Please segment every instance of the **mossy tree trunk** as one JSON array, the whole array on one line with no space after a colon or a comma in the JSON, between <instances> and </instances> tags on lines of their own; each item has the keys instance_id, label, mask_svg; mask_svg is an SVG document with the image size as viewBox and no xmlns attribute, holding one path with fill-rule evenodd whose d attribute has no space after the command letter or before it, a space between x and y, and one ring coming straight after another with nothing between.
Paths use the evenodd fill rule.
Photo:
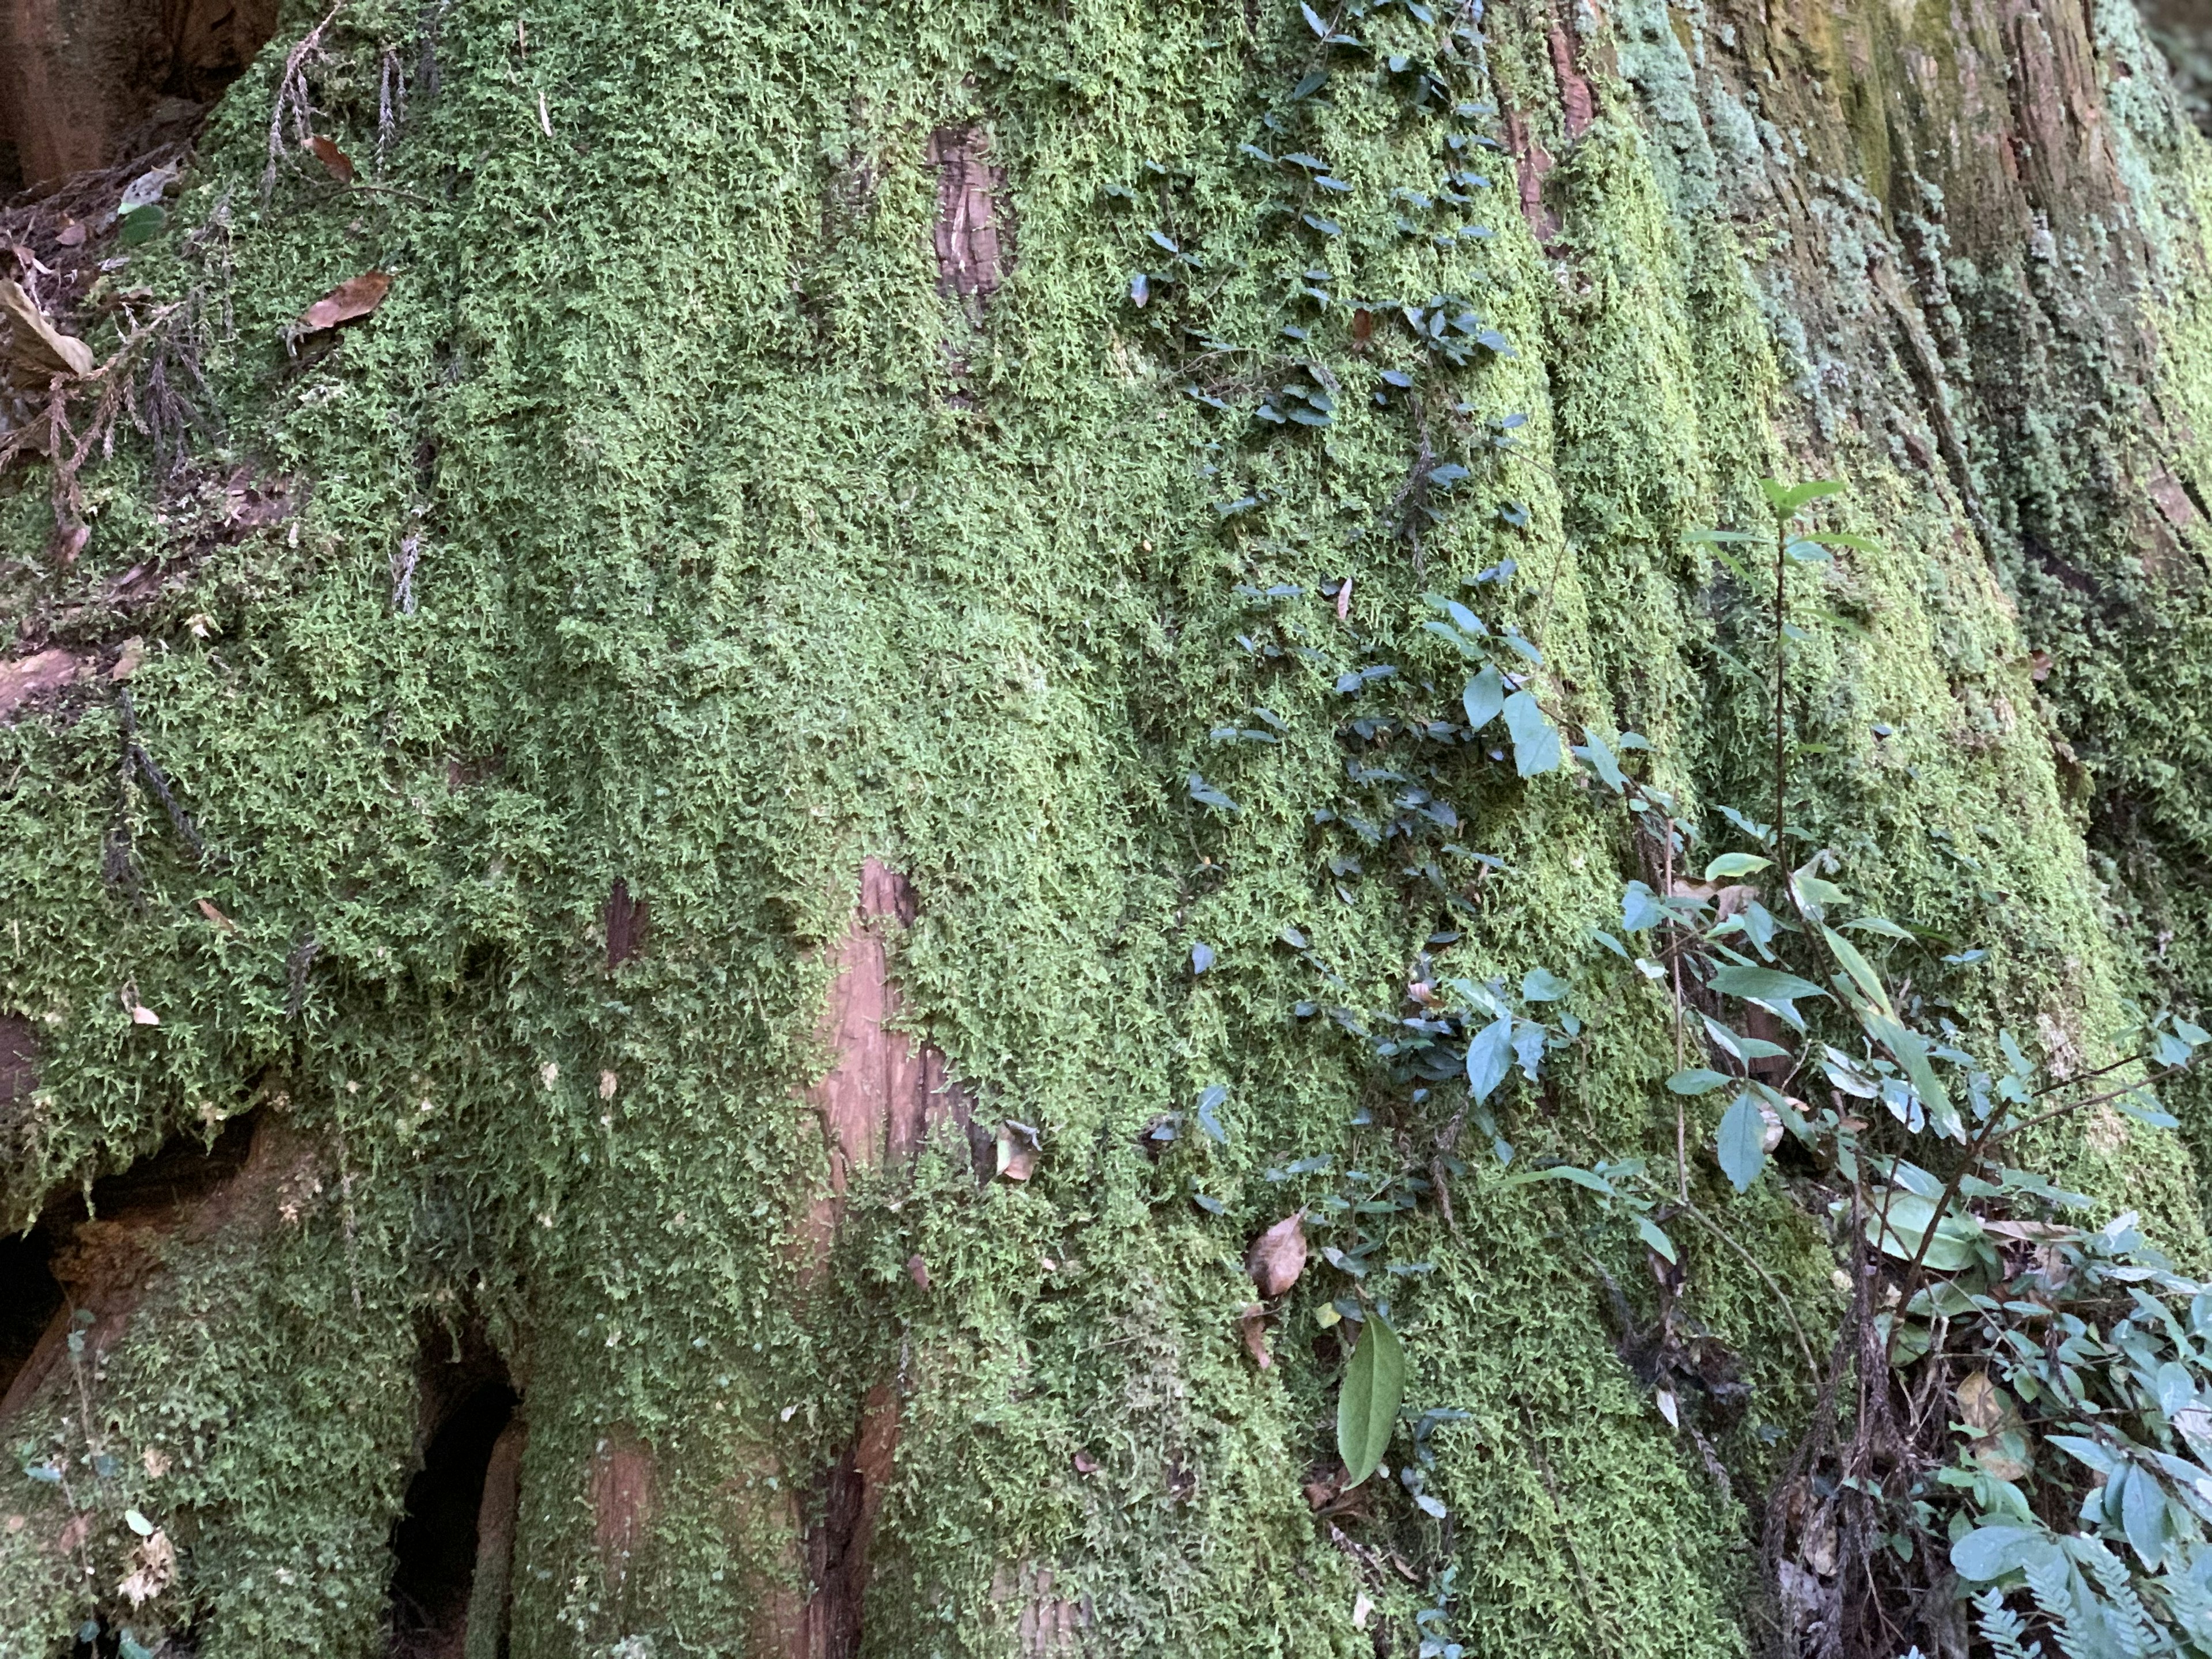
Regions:
<instances>
[{"instance_id":1,"label":"mossy tree trunk","mask_svg":"<svg viewBox=\"0 0 2212 1659\"><path fill-rule=\"evenodd\" d=\"M1774 1190L1727 1213L1791 1307L1719 1243L1686 1232L1681 1306L1739 1370L1672 1430L1616 1346L1654 1307L1645 1264L1571 1192L1508 1187L1455 1086L1391 1086L1368 1041L1423 979L1559 975L1582 1040L1498 1124L1516 1159L1674 1154L1665 999L1593 941L1647 864L1602 791L1461 747L1409 805L1363 717L1456 718L1460 664L1421 624L1437 592L1534 640L1566 724L1644 733L1648 777L1704 811L1768 800L1767 611L1683 532L1756 520L1761 475L1847 478L1841 525L1879 544L1799 579L1810 629L1793 662L1791 820L1906 915L1990 954L1933 984L1961 1020L2099 1065L2131 998L2193 1006L2212 986L2207 947L2212 155L2127 4L1424 6L578 3L349 0L327 21L297 9L217 110L154 239L70 250L58 212L15 211L46 265L129 255L61 315L151 410L157 368L200 418L181 446L94 445L68 489L27 456L0 495L0 589L20 623L0 669L0 1170L15 1250L0 1510L0 1656L48 1659L83 1625L217 1659L322 1655L1403 1654L1447 1565L1468 1654L1732 1655L1766 1640L1755 1510L1810 1401L1791 1322L1833 1323L1825 1215ZM1354 1170L1430 1181L1414 1208L1360 1218L1409 1364L1407 1411L1462 1413L1399 1441L1443 1518L1391 1479L1335 1495L1334 1400L1358 1282L1318 1254ZM2047 1149L2058 1170L2193 1257L2212 1117L2196 1102L2179 1139L2111 1117ZM1247 1243L1303 1204L1317 1254L1255 1319ZM1404 319L1443 298L1503 338L1443 357ZM308 304L372 270L392 280L370 315L302 334ZM351 158L344 184L297 146L311 130ZM1689 1176L1723 1201L1697 1116Z\"/></svg>"}]
</instances>

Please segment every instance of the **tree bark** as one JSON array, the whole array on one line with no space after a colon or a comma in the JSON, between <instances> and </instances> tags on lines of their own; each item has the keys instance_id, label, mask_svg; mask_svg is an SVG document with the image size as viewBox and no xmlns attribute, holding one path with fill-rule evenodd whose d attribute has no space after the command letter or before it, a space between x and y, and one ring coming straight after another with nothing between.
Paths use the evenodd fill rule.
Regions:
<instances>
[{"instance_id":1,"label":"tree bark","mask_svg":"<svg viewBox=\"0 0 2212 1659\"><path fill-rule=\"evenodd\" d=\"M1660 1318L1648 1263L1576 1192L1503 1184L1501 1158L1676 1157L1667 997L1592 941L1653 866L1601 789L1467 750L1408 796L1368 717L1456 719L1462 666L1422 625L1434 592L1534 641L1562 721L1650 739L1642 773L1729 842L1718 805L1771 811L1768 602L1683 534L1761 521L1760 477L1846 479L1832 521L1876 544L1792 577L1789 823L1899 915L1990 955L1925 983L1974 1032L2010 1025L2070 1066L2105 1064L2134 1000L2197 1007L2212 984L2206 937L2212 153L2137 13L2115 0L1596 6L759 6L296 5L213 116L147 241L112 218L131 168L27 194L0 215L26 293L103 368L1 382L0 597L0 1200L23 1237L0 1264L0 1659L46 1659L82 1627L214 1659L392 1650L394 1526L414 1492L465 1491L477 1595L405 1644L468 1656L1412 1654L1422 1608L1469 1654L1733 1655L1795 1641L1749 1562L1760 1503L1811 1398L1794 1328L1834 1328L1824 1212L1775 1192L1726 1206L1727 1243L1683 1228L1678 1304L1725 1360L1672 1427L1634 1364ZM1372 1042L1445 980L1561 976L1580 1042L1479 1135L1458 1084L1393 1085ZM2185 1089L2178 1136L2112 1117L2068 1127L2050 1167L2196 1261L2212 1115ZM1405 1340L1407 1423L1369 1482L1339 1491L1334 1401L1362 1297ZM421 1467L456 1405L495 1376L518 1421L441 1486ZM1301 1208L1313 1254L1256 1314L1247 1249ZM370 271L392 278L372 310L311 329L307 307ZM1687 1185L1720 1206L1708 1114L1686 1123ZM1381 1239L1364 1279L1340 1267L1355 1225ZM1395 1175L1411 1208L1342 1210Z\"/></svg>"}]
</instances>

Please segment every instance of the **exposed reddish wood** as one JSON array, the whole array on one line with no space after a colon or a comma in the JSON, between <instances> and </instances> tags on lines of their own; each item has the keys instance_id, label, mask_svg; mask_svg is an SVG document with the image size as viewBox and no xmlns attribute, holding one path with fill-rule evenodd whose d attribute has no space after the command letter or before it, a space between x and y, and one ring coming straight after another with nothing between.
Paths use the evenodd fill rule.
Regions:
<instances>
[{"instance_id":1,"label":"exposed reddish wood","mask_svg":"<svg viewBox=\"0 0 2212 1659\"><path fill-rule=\"evenodd\" d=\"M654 1470L651 1449L636 1435L623 1427L608 1430L593 1456L589 1474L589 1499L594 1523L594 1538L609 1593L618 1591L628 1580L635 1558L649 1532L654 1511Z\"/></svg>"},{"instance_id":2,"label":"exposed reddish wood","mask_svg":"<svg viewBox=\"0 0 2212 1659\"><path fill-rule=\"evenodd\" d=\"M1000 287L1012 257L1011 228L1003 224L1000 201L1006 185L1004 170L990 165L988 134L977 125L937 129L929 140L929 160L938 173L937 210L933 234L943 293L963 300L986 299Z\"/></svg>"},{"instance_id":3,"label":"exposed reddish wood","mask_svg":"<svg viewBox=\"0 0 2212 1659\"><path fill-rule=\"evenodd\" d=\"M1503 112L1507 151L1515 166L1517 200L1524 220L1536 242L1547 247L1558 238L1562 227L1559 219L1543 202L1544 180L1554 164L1552 157L1516 108L1507 105Z\"/></svg>"},{"instance_id":4,"label":"exposed reddish wood","mask_svg":"<svg viewBox=\"0 0 2212 1659\"><path fill-rule=\"evenodd\" d=\"M885 1382L872 1389L863 1403L858 1437L852 1449L819 1480L823 1518L807 1535L805 1552L811 1591L783 1650L793 1659L855 1659L860 1651L870 1551L884 1493L892 1474L900 1426L898 1398L892 1385Z\"/></svg>"},{"instance_id":5,"label":"exposed reddish wood","mask_svg":"<svg viewBox=\"0 0 2212 1659\"><path fill-rule=\"evenodd\" d=\"M130 132L180 107L193 115L247 66L276 28L279 0L0 0L0 137L15 143L26 180L52 179L106 164Z\"/></svg>"},{"instance_id":6,"label":"exposed reddish wood","mask_svg":"<svg viewBox=\"0 0 2212 1659\"><path fill-rule=\"evenodd\" d=\"M644 896L633 897L627 881L618 877L614 882L604 914L608 969L612 969L637 956L643 950L649 927L649 903Z\"/></svg>"},{"instance_id":7,"label":"exposed reddish wood","mask_svg":"<svg viewBox=\"0 0 2212 1659\"><path fill-rule=\"evenodd\" d=\"M820 1035L835 1060L830 1072L805 1096L823 1125L827 1160L824 1186L811 1205L799 1239L801 1283L814 1283L826 1267L851 1181L860 1171L912 1160L933 1127L948 1117L966 1127L973 1114L939 1051L893 1029L902 1001L890 975L890 933L911 927L916 916L915 896L907 879L875 858L864 860L855 913L836 949L837 970L824 1009ZM759 1645L781 1659L851 1659L860 1651L870 1553L884 1496L894 1472L900 1424L897 1389L887 1381L872 1388L863 1403L854 1446L818 1478L822 1514L798 1554L808 1583L805 1601L769 1596ZM915 1283L927 1288L927 1267L913 1274Z\"/></svg>"},{"instance_id":8,"label":"exposed reddish wood","mask_svg":"<svg viewBox=\"0 0 2212 1659\"><path fill-rule=\"evenodd\" d=\"M915 915L914 894L906 879L872 857L864 861L857 912L837 950L838 971L829 994L821 1030L824 1045L836 1058L832 1070L805 1096L823 1122L828 1162L827 1187L812 1202L802 1239L801 1279L811 1281L825 1266L851 1179L857 1172L915 1156L933 1125L948 1115L964 1126L972 1115L965 1096L951 1080L942 1053L889 1028L900 1010L900 998L889 976L888 926L910 927Z\"/></svg>"},{"instance_id":9,"label":"exposed reddish wood","mask_svg":"<svg viewBox=\"0 0 2212 1659\"><path fill-rule=\"evenodd\" d=\"M1590 84L1577 66L1574 46L1564 21L1555 15L1551 21L1547 40L1549 54L1559 89L1565 131L1569 140L1578 138L1591 125L1595 111L1595 100Z\"/></svg>"}]
</instances>

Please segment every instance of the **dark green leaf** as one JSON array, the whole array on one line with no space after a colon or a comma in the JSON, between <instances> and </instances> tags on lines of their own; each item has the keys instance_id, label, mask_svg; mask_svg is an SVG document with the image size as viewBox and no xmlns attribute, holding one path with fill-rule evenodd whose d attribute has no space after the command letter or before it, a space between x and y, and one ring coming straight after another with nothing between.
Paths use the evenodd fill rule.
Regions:
<instances>
[{"instance_id":1,"label":"dark green leaf","mask_svg":"<svg viewBox=\"0 0 2212 1659\"><path fill-rule=\"evenodd\" d=\"M1753 1001L1787 1002L1809 996L1826 997L1828 994L1811 981L1777 969L1728 964L1715 969L1709 981L1713 990Z\"/></svg>"},{"instance_id":2,"label":"dark green leaf","mask_svg":"<svg viewBox=\"0 0 2212 1659\"><path fill-rule=\"evenodd\" d=\"M1402 1399L1407 1366L1400 1340L1378 1314L1370 1313L1365 1321L1358 1345L1346 1369L1340 1389L1337 1422L1339 1453L1348 1472L1346 1487L1357 1486L1372 1473L1388 1449Z\"/></svg>"},{"instance_id":3,"label":"dark green leaf","mask_svg":"<svg viewBox=\"0 0 2212 1659\"><path fill-rule=\"evenodd\" d=\"M1704 879L1709 882L1752 874L1770 866L1771 860L1762 856L1741 853L1732 853L1721 855L1710 861L1704 872Z\"/></svg>"},{"instance_id":4,"label":"dark green leaf","mask_svg":"<svg viewBox=\"0 0 2212 1659\"><path fill-rule=\"evenodd\" d=\"M1501 713L1506 701L1501 676L1494 665L1486 665L1464 688L1462 697L1463 709L1470 726L1479 731Z\"/></svg>"},{"instance_id":5,"label":"dark green leaf","mask_svg":"<svg viewBox=\"0 0 2212 1659\"><path fill-rule=\"evenodd\" d=\"M1506 1077L1511 1065L1513 1022L1510 1015L1502 1015L1469 1042L1466 1066L1470 1091L1477 1104L1485 1102Z\"/></svg>"},{"instance_id":6,"label":"dark green leaf","mask_svg":"<svg viewBox=\"0 0 2212 1659\"><path fill-rule=\"evenodd\" d=\"M1988 1526L1966 1533L1954 1544L1949 1555L1953 1567L1961 1578L1977 1582L1994 1581L2031 1563L2057 1556L2057 1551L2042 1529L2010 1526Z\"/></svg>"},{"instance_id":7,"label":"dark green leaf","mask_svg":"<svg viewBox=\"0 0 2212 1659\"><path fill-rule=\"evenodd\" d=\"M1542 712L1534 696L1526 690L1516 691L1504 700L1504 714L1514 747L1516 772L1522 779L1555 769L1564 763L1559 732Z\"/></svg>"},{"instance_id":8,"label":"dark green leaf","mask_svg":"<svg viewBox=\"0 0 2212 1659\"><path fill-rule=\"evenodd\" d=\"M1686 1096L1694 1096L1705 1094L1731 1081L1726 1075L1707 1068L1691 1068L1679 1071L1668 1078L1667 1085L1671 1091Z\"/></svg>"},{"instance_id":9,"label":"dark green leaf","mask_svg":"<svg viewBox=\"0 0 2212 1659\"><path fill-rule=\"evenodd\" d=\"M1767 1158L1763 1145L1767 1126L1755 1100L1748 1094L1739 1095L1723 1115L1717 1132L1717 1152L1722 1170L1739 1193L1747 1190L1764 1170Z\"/></svg>"},{"instance_id":10,"label":"dark green leaf","mask_svg":"<svg viewBox=\"0 0 2212 1659\"><path fill-rule=\"evenodd\" d=\"M1566 997L1571 990L1567 981L1546 969L1537 968L1524 975L1521 988L1522 996L1528 1001L1557 1001Z\"/></svg>"}]
</instances>

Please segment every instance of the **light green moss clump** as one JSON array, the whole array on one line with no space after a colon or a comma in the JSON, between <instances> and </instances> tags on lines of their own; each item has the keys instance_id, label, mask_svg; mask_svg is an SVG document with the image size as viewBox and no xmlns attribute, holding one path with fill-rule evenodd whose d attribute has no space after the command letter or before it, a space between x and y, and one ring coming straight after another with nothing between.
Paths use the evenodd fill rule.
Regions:
<instances>
[{"instance_id":1,"label":"light green moss clump","mask_svg":"<svg viewBox=\"0 0 2212 1659\"><path fill-rule=\"evenodd\" d=\"M174 1257L90 1379L96 1433L118 1466L71 1491L22 1481L0 1505L0 1659L46 1659L88 1615L85 1580L52 1547L72 1495L126 1556L133 1505L185 1547L177 1587L131 1617L147 1633L190 1625L206 1659L380 1651L391 1525L419 1432L416 1352L482 1320L526 1397L513 1652L738 1656L793 1579L793 1530L885 1381L902 1399L897 1476L884 1499L864 1650L888 1656L1015 1652L1067 1602L1083 1651L1364 1655L1378 1620L1404 1643L1434 1572L1454 1560L1468 1652L1723 1656L1743 1652L1754 1588L1745 1502L1808 1404L1784 1313L1727 1250L1686 1243L1698 1316L1741 1356L1753 1402L1720 1449L1751 1480L1724 1493L1617 1358L1595 1263L1642 1306L1644 1271L1571 1195L1500 1185L1472 1134L1450 1215L1431 1204L1397 1224L1410 1406L1467 1413L1435 1435L1448 1521L1379 1479L1365 1516L1316 1520L1302 1487L1333 1466L1337 1338L1322 1322L1346 1282L1317 1258L1271 1328L1271 1369L1238 1339L1246 1242L1354 1166L1426 1168L1448 1111L1377 1085L1365 1047L1303 1000L1389 1017L1431 933L1443 971L1479 978L1542 965L1566 976L1587 1039L1559 1081L1508 1113L1522 1157L1673 1151L1664 1002L1593 943L1641 869L1607 801L1566 778L1451 762L1468 910L1401 876L1315 810L1346 799L1346 711L1425 697L1448 709L1462 669L1420 624L1434 589L1543 644L1565 714L1649 734L1659 778L1691 802L1749 801L1765 787L1762 613L1684 530L1747 519L1760 474L1835 472L1883 551L1802 579L1796 602L1856 619L1798 659L1804 825L1895 912L1989 948L1979 972L1934 987L1981 1030L2040 1021L2094 1062L2126 997L2201 979L2193 871L2195 719L2167 691L2212 661L2161 587L2173 650L2154 672L2084 614L2053 610L2007 519L1991 552L1956 483L1906 454L1820 377L1829 311L1871 292L1734 217L1759 137L1743 89L1633 9L1578 40L1599 100L1587 134L1568 134L1540 19L1503 9L1472 74L1557 161L1549 246L1518 212L1510 160L1461 156L1491 177L1463 212L1393 195L1435 191L1446 132L1503 133L1491 116L1411 109L1403 81L1339 50L1328 87L1294 99L1316 56L1297 9L483 1L341 11L314 71L319 118L376 190L343 191L289 159L258 197L276 76L304 12L219 110L173 227L128 280L196 300L199 346L224 434L194 464L292 483L290 521L235 541L189 541L128 443L88 478L95 527L72 570L40 577L77 597L155 557L191 558L191 579L161 609L85 623L85 640L143 636L129 687L141 735L210 852L197 859L144 787L116 786L120 711L105 691L0 732L0 1008L35 1022L40 1085L4 1173L8 1212L252 1108L282 1115L313 1147L321 1184L251 1238ZM945 1131L911 1176L861 1183L830 1275L801 1291L791 1240L823 1178L819 1131L797 1100L862 857L911 878L920 919L892 933L909 1023L948 1056L986 1125L1034 1125L1043 1155L1028 1184L977 1185ZM932 134L974 127L1004 173L1012 266L988 300L940 292ZM2065 1172L2203 1249L2190 1168L2156 1137L2068 1142ZM2164 100L2129 105L2135 198L2170 204L2161 258L2200 258L2202 143ZM1978 488L2078 526L2068 483L2134 439L2057 427L2035 454L1977 437ZM1416 360L1396 306L1449 293L1505 335L1418 408L1384 385ZM1777 1194L1731 1213L1817 1328L1833 1306L1820 1223ZM617 1441L651 1448L652 1493L629 1562L600 1559L591 1472ZM2095 757L2100 891L2027 648L2065 643L2051 690ZM325 355L281 343L309 301L371 268L393 276L390 297ZM1469 469L1416 548L1392 530L1425 429ZM1265 428L1249 411L1309 355L1335 379L1327 430ZM50 1389L4 1427L11 1451L81 1456L80 1400ZM2212 398L2192 343L2203 330L2177 294L2160 313L2159 396ZM1226 1088L1224 1139L1139 1148L1148 1124ZM650 902L641 955L608 969L603 907L618 878ZM0 501L0 548L33 560L46 536L39 479ZM1311 154L1352 187L1325 198L1248 143ZM1397 9L1369 15L1377 49L1433 50L1436 35ZM1170 259L1152 231L1200 259L1140 309L1128 284ZM2115 911L2176 929L2156 964ZM1264 704L1278 744L1215 744ZM1369 661L1397 681L1347 698L1335 676Z\"/></svg>"}]
</instances>

